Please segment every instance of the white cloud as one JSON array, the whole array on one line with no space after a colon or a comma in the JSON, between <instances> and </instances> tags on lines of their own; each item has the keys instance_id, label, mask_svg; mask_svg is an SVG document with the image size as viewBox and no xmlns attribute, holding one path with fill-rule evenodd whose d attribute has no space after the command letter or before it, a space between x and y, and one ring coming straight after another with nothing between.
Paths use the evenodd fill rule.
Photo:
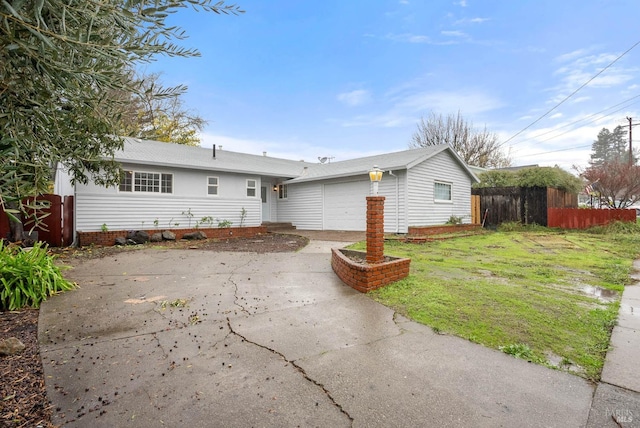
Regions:
<instances>
[{"instance_id":1,"label":"white cloud","mask_svg":"<svg viewBox=\"0 0 640 428\"><path fill-rule=\"evenodd\" d=\"M394 128L411 127L415 125L420 117L426 115L431 111L445 115L460 111L463 116L470 117L502 107L503 103L495 97L476 91L464 90L447 92L443 91L433 92L416 92L416 86L409 82L401 87L387 91L385 104L391 106L384 111L360 115L347 119L335 119L331 121L345 127L361 127Z\"/></svg>"},{"instance_id":2,"label":"white cloud","mask_svg":"<svg viewBox=\"0 0 640 428\"><path fill-rule=\"evenodd\" d=\"M414 112L427 112L431 110L444 114L454 113L460 110L463 115L474 115L496 109L503 106L502 102L493 96L478 92L463 90L462 91L444 92L446 91L416 93L406 96L398 105L402 107Z\"/></svg>"},{"instance_id":3,"label":"white cloud","mask_svg":"<svg viewBox=\"0 0 640 428\"><path fill-rule=\"evenodd\" d=\"M467 37L467 34L463 32L459 31L441 31L441 34L445 36L456 37Z\"/></svg>"},{"instance_id":4,"label":"white cloud","mask_svg":"<svg viewBox=\"0 0 640 428\"><path fill-rule=\"evenodd\" d=\"M431 39L427 36L423 35L418 35L409 33L397 34L390 33L385 36L386 40L387 39L400 42L415 43L431 43Z\"/></svg>"},{"instance_id":5,"label":"white cloud","mask_svg":"<svg viewBox=\"0 0 640 428\"><path fill-rule=\"evenodd\" d=\"M548 118L553 119L557 119L563 117L563 114L561 113L556 113L552 115Z\"/></svg>"},{"instance_id":6,"label":"white cloud","mask_svg":"<svg viewBox=\"0 0 640 428\"><path fill-rule=\"evenodd\" d=\"M323 156L328 156L333 157L335 161L345 160L382 153L382 151L366 151L350 149L344 146L340 148L314 145L298 141L285 141L277 142L258 139L244 138L239 138L213 134L205 132L200 134L202 147L210 148L215 144L219 150L230 151L258 155L263 155L263 151L270 157L294 160L303 160L309 162L317 162L318 157Z\"/></svg>"},{"instance_id":7,"label":"white cloud","mask_svg":"<svg viewBox=\"0 0 640 428\"><path fill-rule=\"evenodd\" d=\"M460 19L454 22L455 25L460 25L477 24L481 24L490 20L490 18L474 17L476 18L466 18Z\"/></svg>"},{"instance_id":8,"label":"white cloud","mask_svg":"<svg viewBox=\"0 0 640 428\"><path fill-rule=\"evenodd\" d=\"M465 0L461 0L456 3L453 3L459 6L465 8L463 7L467 7L467 1Z\"/></svg>"},{"instance_id":9,"label":"white cloud","mask_svg":"<svg viewBox=\"0 0 640 428\"><path fill-rule=\"evenodd\" d=\"M341 102L349 106L357 106L365 104L371 101L371 95L369 91L360 89L362 90L356 90L349 92L341 93L337 95L337 99Z\"/></svg>"},{"instance_id":10,"label":"white cloud","mask_svg":"<svg viewBox=\"0 0 640 428\"><path fill-rule=\"evenodd\" d=\"M564 54L563 54L555 58L555 61L560 62L565 62L572 61L587 54L590 51L586 49L580 49Z\"/></svg>"}]
</instances>

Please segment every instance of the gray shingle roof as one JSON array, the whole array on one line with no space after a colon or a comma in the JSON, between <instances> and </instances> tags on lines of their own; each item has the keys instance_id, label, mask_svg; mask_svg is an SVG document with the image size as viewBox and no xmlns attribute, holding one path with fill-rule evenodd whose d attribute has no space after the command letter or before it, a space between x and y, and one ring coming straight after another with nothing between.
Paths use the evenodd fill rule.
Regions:
<instances>
[{"instance_id":1,"label":"gray shingle roof","mask_svg":"<svg viewBox=\"0 0 640 428\"><path fill-rule=\"evenodd\" d=\"M448 150L454 158L461 166L475 181L476 177L450 146L446 145L436 145L427 147L394 152L325 164L313 164L306 169L301 176L288 181L288 183L294 183L321 179L345 177L359 175L364 175L375 166L385 171L401 170L410 168L420 163L437 154Z\"/></svg>"},{"instance_id":2,"label":"gray shingle roof","mask_svg":"<svg viewBox=\"0 0 640 428\"><path fill-rule=\"evenodd\" d=\"M314 164L304 162L221 150L216 150L216 157L213 159L213 150L209 148L196 147L153 141L142 140L126 137L125 141L124 150L115 153L115 160L121 162L148 165L222 171L253 174L287 178L292 178L301 175L305 167Z\"/></svg>"},{"instance_id":3,"label":"gray shingle roof","mask_svg":"<svg viewBox=\"0 0 640 428\"><path fill-rule=\"evenodd\" d=\"M468 174L476 180L472 172L453 150L447 145L441 145L395 152L324 164L313 163L234 152L218 149L214 158L212 149L131 138L125 138L124 149L116 153L115 160L120 162L147 165L254 174L290 179L289 183L353 176L367 173L374 165L385 171L408 169L447 149Z\"/></svg>"}]
</instances>

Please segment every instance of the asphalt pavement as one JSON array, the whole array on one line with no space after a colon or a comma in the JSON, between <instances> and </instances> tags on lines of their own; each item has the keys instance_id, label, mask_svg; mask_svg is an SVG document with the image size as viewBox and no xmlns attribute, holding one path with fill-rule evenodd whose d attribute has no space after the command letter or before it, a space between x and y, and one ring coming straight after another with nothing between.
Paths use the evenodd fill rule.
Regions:
<instances>
[{"instance_id":1,"label":"asphalt pavement","mask_svg":"<svg viewBox=\"0 0 640 428\"><path fill-rule=\"evenodd\" d=\"M197 250L139 250L79 263L66 275L80 285L79 289L50 298L40 308L39 337L48 394L53 406L54 423L67 427L216 427L416 427L625 427L640 426L640 375L638 371L639 352L640 286L629 286L623 296L620 322L612 336L612 351L608 354L601 383L596 386L577 376L532 364L453 336L436 334L432 329L409 320L344 285L330 269L330 247L343 247L345 242L315 241L298 253L222 253Z\"/></svg>"}]
</instances>

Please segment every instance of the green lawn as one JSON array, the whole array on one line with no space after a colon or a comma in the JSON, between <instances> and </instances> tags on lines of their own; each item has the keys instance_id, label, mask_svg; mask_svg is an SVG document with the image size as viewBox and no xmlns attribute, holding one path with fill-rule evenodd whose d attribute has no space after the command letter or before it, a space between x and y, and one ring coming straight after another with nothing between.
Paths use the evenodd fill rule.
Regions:
<instances>
[{"instance_id":1,"label":"green lawn","mask_svg":"<svg viewBox=\"0 0 640 428\"><path fill-rule=\"evenodd\" d=\"M423 244L385 243L385 254L412 258L409 278L370 293L373 298L414 320L430 326L437 332L450 333L531 361L568 370L592 380L599 379L612 329L616 322L621 292L628 283L633 259L640 254L640 232L599 234L580 232L561 232L539 229L513 232L495 232ZM356 248L363 249L365 244L359 243ZM596 292L608 298L597 297Z\"/></svg>"}]
</instances>

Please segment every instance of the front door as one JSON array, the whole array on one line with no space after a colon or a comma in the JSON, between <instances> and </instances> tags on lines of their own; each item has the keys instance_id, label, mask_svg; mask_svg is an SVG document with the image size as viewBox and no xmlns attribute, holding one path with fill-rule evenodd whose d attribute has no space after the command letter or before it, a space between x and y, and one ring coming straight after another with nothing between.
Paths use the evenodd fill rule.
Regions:
<instances>
[{"instance_id":1,"label":"front door","mask_svg":"<svg viewBox=\"0 0 640 428\"><path fill-rule=\"evenodd\" d=\"M261 185L262 216L262 220L263 222L268 221L270 221L270 208L269 187L265 185Z\"/></svg>"}]
</instances>

